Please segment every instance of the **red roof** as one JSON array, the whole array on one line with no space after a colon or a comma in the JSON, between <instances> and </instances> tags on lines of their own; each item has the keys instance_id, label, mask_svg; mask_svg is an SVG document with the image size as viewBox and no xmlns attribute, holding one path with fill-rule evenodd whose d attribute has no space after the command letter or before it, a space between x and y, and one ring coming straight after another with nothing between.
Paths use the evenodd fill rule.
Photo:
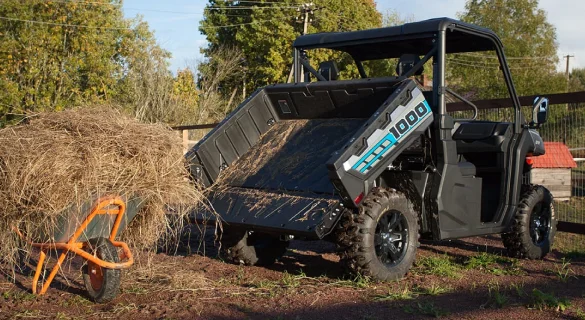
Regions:
<instances>
[{"instance_id":1,"label":"red roof","mask_svg":"<svg viewBox=\"0 0 585 320\"><path fill-rule=\"evenodd\" d=\"M576 162L575 162L571 153L566 145L560 142L544 142L545 150L545 154L541 156L531 157L534 161L532 167L533 168L576 168L577 166Z\"/></svg>"}]
</instances>

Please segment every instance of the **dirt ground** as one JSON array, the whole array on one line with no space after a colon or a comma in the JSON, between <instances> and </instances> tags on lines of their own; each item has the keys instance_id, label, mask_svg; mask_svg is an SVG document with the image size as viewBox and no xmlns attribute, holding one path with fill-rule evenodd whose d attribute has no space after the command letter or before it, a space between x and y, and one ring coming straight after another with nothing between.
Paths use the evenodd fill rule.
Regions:
<instances>
[{"instance_id":1,"label":"dirt ground","mask_svg":"<svg viewBox=\"0 0 585 320\"><path fill-rule=\"evenodd\" d=\"M519 260L507 258L498 237L479 237L440 243L422 243L418 251L417 262L405 280L391 283L376 283L363 278L348 278L332 244L324 242L307 242L293 241L289 250L282 260L270 267L248 267L229 264L221 260L211 242L207 242L206 255L188 252L188 248L175 255L163 254L142 254L135 266L123 273L121 293L113 302L100 305L88 301L84 294L79 262L70 262L45 296L35 296L30 293L31 270L13 274L5 269L0 276L0 319L294 319L417 319L435 317L452 319L585 319L585 255L554 252L542 261Z\"/></svg>"}]
</instances>

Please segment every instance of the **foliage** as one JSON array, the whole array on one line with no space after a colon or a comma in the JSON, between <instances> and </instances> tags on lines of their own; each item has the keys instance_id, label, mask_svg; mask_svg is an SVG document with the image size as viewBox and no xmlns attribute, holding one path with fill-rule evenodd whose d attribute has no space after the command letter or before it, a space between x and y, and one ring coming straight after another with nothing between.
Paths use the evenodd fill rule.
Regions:
<instances>
[{"instance_id":1,"label":"foliage","mask_svg":"<svg viewBox=\"0 0 585 320\"><path fill-rule=\"evenodd\" d=\"M585 68L573 68L570 74L570 91L584 91L585 89Z\"/></svg>"},{"instance_id":2,"label":"foliage","mask_svg":"<svg viewBox=\"0 0 585 320\"><path fill-rule=\"evenodd\" d=\"M469 0L466 4L464 13L460 13L460 20L491 29L499 36L503 44L516 89L519 95L526 95L563 92L567 89L566 79L563 74L556 72L557 56L556 31L553 25L547 21L546 12L538 7L538 0ZM508 96L507 89L494 52L481 52L483 53L455 54L448 63L451 69L451 84L457 86L460 91L475 99L500 98Z\"/></svg>"},{"instance_id":3,"label":"foliage","mask_svg":"<svg viewBox=\"0 0 585 320\"><path fill-rule=\"evenodd\" d=\"M0 16L17 19L74 25L89 25L95 27L101 26L121 29L102 29L62 26L3 20L0 24L0 51L4 58L0 60L0 109L3 114L20 114L32 110L38 111L59 110L71 104L107 98L115 93L117 81L115 75L122 73L122 52L128 40L134 36L132 30L126 30L131 22L123 19L122 12L119 8L120 1L112 1L112 6L82 4L73 2L57 3L35 0L27 1L5 0L0 8Z\"/></svg>"},{"instance_id":4,"label":"foliage","mask_svg":"<svg viewBox=\"0 0 585 320\"><path fill-rule=\"evenodd\" d=\"M0 20L0 124L17 121L24 113L59 110L79 105L109 102L120 103L141 120L151 122L163 121L171 123L193 122L193 113L198 98L192 82L190 88L176 86L188 78L188 74L180 73L176 81L168 70L168 59L171 54L159 47L148 25L139 18L129 19L124 18L121 0L102 0L90 2L30 0L26 1L5 0L0 8L0 15L12 20Z\"/></svg>"},{"instance_id":5,"label":"foliage","mask_svg":"<svg viewBox=\"0 0 585 320\"><path fill-rule=\"evenodd\" d=\"M257 88L268 84L286 81L291 70L292 54L291 44L301 32L303 27L301 14L297 10L303 1L297 0L274 1L264 0L252 4L245 2L209 0L200 29L209 42L209 47L203 51L207 57L220 46L229 46L237 48L243 53L242 70L223 82L223 95L229 95L233 89L241 86L245 73L246 85L251 88ZM381 16L372 0L320 0L315 2L316 10L308 27L308 33L355 30L372 28L381 26ZM311 61L322 61L334 59L340 63L341 74L357 73L357 68L343 60L340 54L329 50L319 50L311 53Z\"/></svg>"},{"instance_id":6,"label":"foliage","mask_svg":"<svg viewBox=\"0 0 585 320\"><path fill-rule=\"evenodd\" d=\"M238 48L224 46L220 46L208 52L208 58L206 62L200 64L198 68L199 73L198 86L202 94L199 100L197 112L198 112L198 119L208 119L219 120L224 118L233 108L237 104L235 100L238 92L238 88L234 87L229 94L223 94L225 84L229 83L234 74L237 74L241 67L240 63L243 58L242 52Z\"/></svg>"}]
</instances>

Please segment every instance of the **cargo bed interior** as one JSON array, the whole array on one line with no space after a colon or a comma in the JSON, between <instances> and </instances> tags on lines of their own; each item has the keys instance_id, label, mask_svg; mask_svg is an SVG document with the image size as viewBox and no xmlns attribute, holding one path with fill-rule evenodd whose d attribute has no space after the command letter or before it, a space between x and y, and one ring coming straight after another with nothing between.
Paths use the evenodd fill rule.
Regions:
<instances>
[{"instance_id":1,"label":"cargo bed interior","mask_svg":"<svg viewBox=\"0 0 585 320\"><path fill-rule=\"evenodd\" d=\"M325 194L334 194L334 189L329 179L326 164L334 152L344 147L353 136L388 98L404 79L396 77L386 78L270 85L259 91L241 105L238 110L215 129L196 149L197 158L204 167L209 184L219 180L226 186L271 190L301 191Z\"/></svg>"}]
</instances>

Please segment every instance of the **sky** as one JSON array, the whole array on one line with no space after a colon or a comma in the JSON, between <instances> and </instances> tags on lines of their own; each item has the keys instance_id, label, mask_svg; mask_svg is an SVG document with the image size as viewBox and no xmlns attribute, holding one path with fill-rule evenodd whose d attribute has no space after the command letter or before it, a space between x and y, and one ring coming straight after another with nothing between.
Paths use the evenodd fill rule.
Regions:
<instances>
[{"instance_id":1,"label":"sky","mask_svg":"<svg viewBox=\"0 0 585 320\"><path fill-rule=\"evenodd\" d=\"M206 0L125 0L123 8L126 17L134 17L140 14L149 24L161 46L172 53L170 69L174 72L185 67L195 67L202 58L199 50L207 44L205 38L198 30L199 22L202 18ZM562 57L568 54L574 56L570 61L570 67L585 67L585 32L582 32L583 16L585 9L585 0L540 0L540 7L548 12L548 21L556 27L559 58L558 71L564 71L566 60ZM384 12L394 10L404 17L412 17L415 21L438 17L457 17L457 13L464 10L465 0L377 0L378 11Z\"/></svg>"}]
</instances>

